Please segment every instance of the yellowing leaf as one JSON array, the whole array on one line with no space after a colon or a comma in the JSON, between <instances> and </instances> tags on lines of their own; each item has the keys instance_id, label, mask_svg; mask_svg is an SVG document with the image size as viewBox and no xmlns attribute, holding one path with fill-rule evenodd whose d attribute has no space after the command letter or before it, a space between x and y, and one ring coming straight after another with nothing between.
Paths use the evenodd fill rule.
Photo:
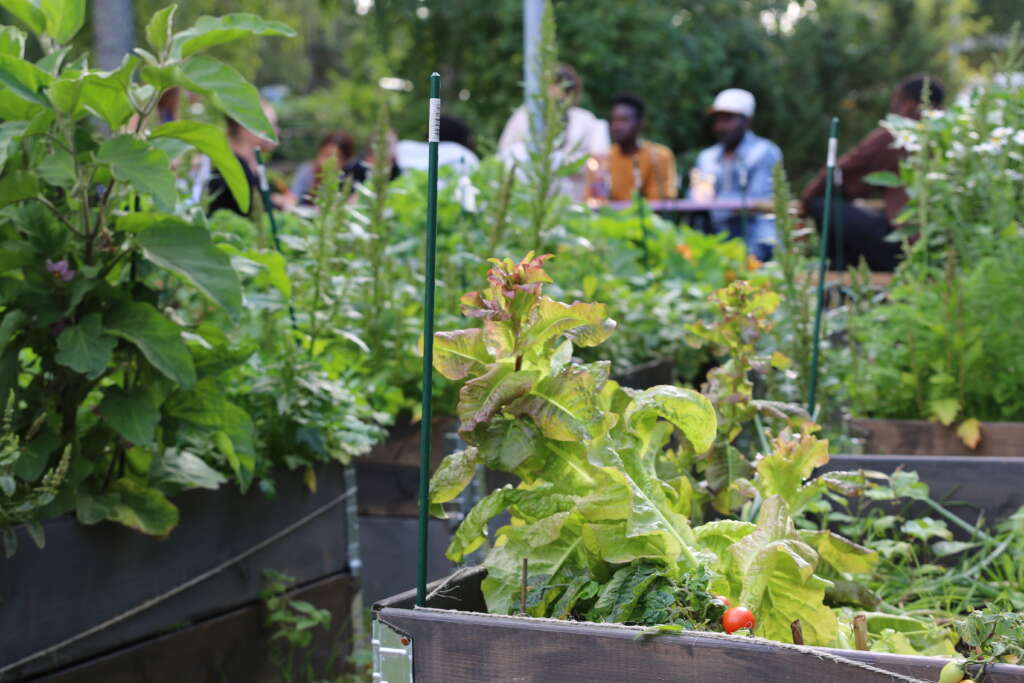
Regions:
<instances>
[{"instance_id":1,"label":"yellowing leaf","mask_svg":"<svg viewBox=\"0 0 1024 683\"><path fill-rule=\"evenodd\" d=\"M981 428L981 422L975 418L968 418L958 426L956 431L957 435L966 446L972 450L976 449L982 439Z\"/></svg>"},{"instance_id":2,"label":"yellowing leaf","mask_svg":"<svg viewBox=\"0 0 1024 683\"><path fill-rule=\"evenodd\" d=\"M945 398L943 399L934 399L930 401L929 406L932 416L940 421L943 425L948 426L954 421L960 410L960 404L958 400L954 398Z\"/></svg>"}]
</instances>

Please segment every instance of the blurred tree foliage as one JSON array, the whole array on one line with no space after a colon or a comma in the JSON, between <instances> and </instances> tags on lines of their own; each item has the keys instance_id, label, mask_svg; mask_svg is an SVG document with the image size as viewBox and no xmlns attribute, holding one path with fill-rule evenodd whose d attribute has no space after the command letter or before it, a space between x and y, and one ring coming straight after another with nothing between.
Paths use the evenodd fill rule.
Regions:
<instances>
[{"instance_id":1,"label":"blurred tree foliage","mask_svg":"<svg viewBox=\"0 0 1024 683\"><path fill-rule=\"evenodd\" d=\"M716 91L729 86L747 87L759 98L755 130L777 141L784 150L790 175L798 184L822 162L827 121L833 113L840 115L842 144L847 147L871 129L885 113L893 85L910 73L929 70L954 87L962 76L962 63L949 48L989 28L1002 31L1021 7L1018 0L572 0L555 0L561 56L579 70L585 81L584 105L604 117L616 93L629 90L647 98L649 106L648 137L668 144L678 153L683 168L710 139L705 111ZM480 147L490 149L512 109L522 101L521 0L282 0L269 4L255 0L182 0L179 12L182 23L200 15L252 10L295 27L299 38L234 43L219 55L259 84L285 83L294 95L279 106L286 135L284 156L300 157L309 154L321 132L341 126L365 141L374 126L381 76L404 78L413 84L412 91L389 93L393 123L401 137L422 137L427 76L434 68L441 72L446 111L466 118L473 127ZM137 22L141 27L164 0L136 0Z\"/></svg>"}]
</instances>

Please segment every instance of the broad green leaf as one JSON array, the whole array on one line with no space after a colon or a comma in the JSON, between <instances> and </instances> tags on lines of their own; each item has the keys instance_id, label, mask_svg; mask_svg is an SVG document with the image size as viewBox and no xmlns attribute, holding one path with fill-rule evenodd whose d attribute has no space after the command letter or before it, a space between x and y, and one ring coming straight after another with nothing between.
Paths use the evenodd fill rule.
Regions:
<instances>
[{"instance_id":1,"label":"broad green leaf","mask_svg":"<svg viewBox=\"0 0 1024 683\"><path fill-rule=\"evenodd\" d=\"M81 29L85 22L86 10L86 0L40 0L39 7L46 19L46 32L60 44L68 43Z\"/></svg>"},{"instance_id":2,"label":"broad green leaf","mask_svg":"<svg viewBox=\"0 0 1024 683\"><path fill-rule=\"evenodd\" d=\"M34 197L38 194L39 190L37 176L27 171L16 171L4 174L0 179L0 208L15 203Z\"/></svg>"},{"instance_id":3,"label":"broad green leaf","mask_svg":"<svg viewBox=\"0 0 1024 683\"><path fill-rule=\"evenodd\" d=\"M540 442L543 438L532 422L516 419L494 419L478 426L472 433L462 433L463 438L478 447L481 459L488 468L501 471L512 472L531 456L540 453Z\"/></svg>"},{"instance_id":4,"label":"broad green leaf","mask_svg":"<svg viewBox=\"0 0 1024 683\"><path fill-rule=\"evenodd\" d=\"M251 36L294 36L295 32L288 26L280 22L265 20L254 14L236 13L217 17L206 15L200 17L192 27L173 35L173 50L176 57L185 58L191 55L214 46Z\"/></svg>"},{"instance_id":5,"label":"broad green leaf","mask_svg":"<svg viewBox=\"0 0 1024 683\"><path fill-rule=\"evenodd\" d=\"M566 304L541 296L536 309L536 319L523 333L514 353L520 354L530 348L541 345L563 333L578 346L588 347L602 344L614 331L616 324L607 314L607 306L599 303L581 303Z\"/></svg>"},{"instance_id":6,"label":"broad green leaf","mask_svg":"<svg viewBox=\"0 0 1024 683\"><path fill-rule=\"evenodd\" d=\"M863 180L868 184L880 187L901 187L903 183L900 177L897 173L890 171L875 171L864 176Z\"/></svg>"},{"instance_id":7,"label":"broad green leaf","mask_svg":"<svg viewBox=\"0 0 1024 683\"><path fill-rule=\"evenodd\" d=\"M488 421L514 400L528 393L538 378L538 373L530 372L516 372L511 365L498 364L485 374L465 383L459 393L458 414L461 421L460 431L472 431L480 424Z\"/></svg>"},{"instance_id":8,"label":"broad green leaf","mask_svg":"<svg viewBox=\"0 0 1024 683\"><path fill-rule=\"evenodd\" d=\"M46 33L47 21L46 17L40 9L33 3L28 0L0 0L0 6L5 9L21 21L34 33L38 35Z\"/></svg>"},{"instance_id":9,"label":"broad green leaf","mask_svg":"<svg viewBox=\"0 0 1024 683\"><path fill-rule=\"evenodd\" d=\"M12 26L0 26L0 55L7 55L20 59L24 57L24 50L26 35L24 31Z\"/></svg>"},{"instance_id":10,"label":"broad green leaf","mask_svg":"<svg viewBox=\"0 0 1024 683\"><path fill-rule=\"evenodd\" d=\"M240 283L227 255L212 244L209 233L206 229L189 224L180 219L168 218L136 234L135 240L142 248L146 257L158 265L169 270L193 284L208 297L233 315L237 315L241 310L242 295Z\"/></svg>"},{"instance_id":11,"label":"broad green leaf","mask_svg":"<svg viewBox=\"0 0 1024 683\"><path fill-rule=\"evenodd\" d=\"M159 408L146 391L138 389L127 392L115 387L108 387L104 392L104 397L98 407L100 413L111 427L132 444L142 446L147 446L152 444L156 426L160 420Z\"/></svg>"},{"instance_id":12,"label":"broad green leaf","mask_svg":"<svg viewBox=\"0 0 1024 683\"><path fill-rule=\"evenodd\" d=\"M627 563L644 558L655 559L665 561L668 554L663 536L648 535L632 537L627 536L627 526L625 522L614 522L610 523L585 523L582 528L582 539L588 551L608 563L617 564ZM667 561L672 562L674 557Z\"/></svg>"},{"instance_id":13,"label":"broad green leaf","mask_svg":"<svg viewBox=\"0 0 1024 683\"><path fill-rule=\"evenodd\" d=\"M653 563L636 563L619 569L602 589L593 610L593 615L605 622L619 623L628 621L651 584L664 573Z\"/></svg>"},{"instance_id":14,"label":"broad green leaf","mask_svg":"<svg viewBox=\"0 0 1024 683\"><path fill-rule=\"evenodd\" d=\"M445 553L446 557L454 562L459 563L463 562L465 556L477 550L486 541L488 522L502 512L519 492L507 485L504 487L493 491L477 503L461 522Z\"/></svg>"},{"instance_id":15,"label":"broad green leaf","mask_svg":"<svg viewBox=\"0 0 1024 683\"><path fill-rule=\"evenodd\" d=\"M7 121L0 124L0 173L2 173L7 160L10 148L19 140L27 127L27 122L21 121Z\"/></svg>"},{"instance_id":16,"label":"broad green leaf","mask_svg":"<svg viewBox=\"0 0 1024 683\"><path fill-rule=\"evenodd\" d=\"M696 542L699 547L710 551L721 557L727 555L728 548L741 539L753 532L757 528L754 524L737 520L717 520L702 525L693 529Z\"/></svg>"},{"instance_id":17,"label":"broad green leaf","mask_svg":"<svg viewBox=\"0 0 1024 683\"><path fill-rule=\"evenodd\" d=\"M195 384L196 376L192 358L181 336L181 329L155 309L152 305L141 302L121 303L105 316L104 323L107 332L128 341L140 350L148 361L160 372L186 389Z\"/></svg>"},{"instance_id":18,"label":"broad green leaf","mask_svg":"<svg viewBox=\"0 0 1024 683\"><path fill-rule=\"evenodd\" d=\"M8 240L0 243L0 273L16 270L24 267L38 264L39 256L38 252L28 242L21 241Z\"/></svg>"},{"instance_id":19,"label":"broad green leaf","mask_svg":"<svg viewBox=\"0 0 1024 683\"><path fill-rule=\"evenodd\" d=\"M836 638L838 626L835 614L823 604L825 589L830 583L814 574L819 560L815 550L800 539L781 497L773 495L762 503L756 530L735 543L730 550L740 576L741 592L740 603L752 610L757 617L756 635L778 641L791 642L790 623L800 618L806 643L812 645L831 645Z\"/></svg>"},{"instance_id":20,"label":"broad green leaf","mask_svg":"<svg viewBox=\"0 0 1024 683\"><path fill-rule=\"evenodd\" d=\"M255 134L271 141L277 141L276 132L264 113L258 91L253 85L249 83L233 68L211 57L199 56L191 59L183 65L182 71L188 82L188 88L209 96L213 103L227 115Z\"/></svg>"},{"instance_id":21,"label":"broad green leaf","mask_svg":"<svg viewBox=\"0 0 1024 683\"><path fill-rule=\"evenodd\" d=\"M953 540L953 535L944 520L937 520L930 517L924 517L916 519L905 521L901 527L903 533L918 539L923 542L927 542L932 538L938 538L949 541Z\"/></svg>"},{"instance_id":22,"label":"broad green leaf","mask_svg":"<svg viewBox=\"0 0 1024 683\"><path fill-rule=\"evenodd\" d=\"M167 449L163 454L156 475L163 482L178 484L190 488L202 488L210 490L216 490L227 481L226 477L206 463L203 459L184 449Z\"/></svg>"},{"instance_id":23,"label":"broad green leaf","mask_svg":"<svg viewBox=\"0 0 1024 683\"><path fill-rule=\"evenodd\" d=\"M112 130L118 130L128 121L133 112L132 106L127 93L135 70L139 63L139 58L133 55L126 55L121 64L116 70L108 72L91 72L82 79L81 101L84 107L107 123Z\"/></svg>"},{"instance_id":24,"label":"broad green leaf","mask_svg":"<svg viewBox=\"0 0 1024 683\"><path fill-rule=\"evenodd\" d=\"M33 103L15 95L10 89L0 84L0 120L13 121L28 121L42 112L49 111L42 106Z\"/></svg>"},{"instance_id":25,"label":"broad green leaf","mask_svg":"<svg viewBox=\"0 0 1024 683\"><path fill-rule=\"evenodd\" d=\"M54 109L71 118L78 118L82 112L81 103L81 94L84 81L79 73L67 73L51 81L47 91L48 98Z\"/></svg>"},{"instance_id":26,"label":"broad green leaf","mask_svg":"<svg viewBox=\"0 0 1024 683\"><path fill-rule=\"evenodd\" d=\"M128 135L119 135L103 143L98 151L96 159L98 163L109 164L115 178L130 185L139 192L151 194L159 206L165 209L173 209L177 196L175 178L166 154L143 141Z\"/></svg>"},{"instance_id":27,"label":"broad green leaf","mask_svg":"<svg viewBox=\"0 0 1024 683\"><path fill-rule=\"evenodd\" d=\"M693 447L695 453L700 454L705 452L712 446L717 430L717 420L715 411L709 400L701 394L690 389L666 385L653 387L637 394L624 416L627 423L635 430L649 430L658 416L664 419L680 430Z\"/></svg>"},{"instance_id":28,"label":"broad green leaf","mask_svg":"<svg viewBox=\"0 0 1024 683\"><path fill-rule=\"evenodd\" d=\"M590 429L600 424L604 417L599 407L595 377L583 367L567 368L561 375L544 378L534 386L530 393L514 402L509 408L510 412L531 417L547 438L563 441L580 441L590 438Z\"/></svg>"},{"instance_id":29,"label":"broad green leaf","mask_svg":"<svg viewBox=\"0 0 1024 683\"><path fill-rule=\"evenodd\" d=\"M145 30L147 41L151 48L157 53L161 53L170 41L173 35L173 19L178 5L172 4L155 12L148 23Z\"/></svg>"},{"instance_id":30,"label":"broad green leaf","mask_svg":"<svg viewBox=\"0 0 1024 683\"><path fill-rule=\"evenodd\" d=\"M527 557L531 583L544 582L568 568L580 565L582 539L579 529L579 523L570 512L562 512L528 525L502 527L498 533L498 538L505 537L504 545L496 546L488 555L484 563L488 573L482 584L482 589L489 611L498 614L507 614L515 612L519 605L522 558Z\"/></svg>"},{"instance_id":31,"label":"broad green leaf","mask_svg":"<svg viewBox=\"0 0 1024 683\"><path fill-rule=\"evenodd\" d=\"M57 352L54 358L56 362L92 379L99 377L107 368L110 363L117 340L113 337L104 333L100 313L86 315L75 325L65 328L57 338Z\"/></svg>"},{"instance_id":32,"label":"broad green leaf","mask_svg":"<svg viewBox=\"0 0 1024 683\"><path fill-rule=\"evenodd\" d=\"M166 536L178 524L178 510L164 495L155 489L146 487L126 477L113 482L110 492L110 510L106 518L146 534L158 536Z\"/></svg>"},{"instance_id":33,"label":"broad green leaf","mask_svg":"<svg viewBox=\"0 0 1024 683\"><path fill-rule=\"evenodd\" d=\"M815 438L809 434L797 437L775 439L773 452L763 456L756 463L757 474L754 483L763 498L775 495L781 496L791 511L798 511L819 493L824 483L804 485L804 481L811 475L816 468L828 462L828 442Z\"/></svg>"},{"instance_id":34,"label":"broad green leaf","mask_svg":"<svg viewBox=\"0 0 1024 683\"><path fill-rule=\"evenodd\" d=\"M939 420L943 425L948 426L955 420L961 408L960 402L955 398L943 398L939 399L934 399L929 402L929 406L930 414Z\"/></svg>"},{"instance_id":35,"label":"broad green leaf","mask_svg":"<svg viewBox=\"0 0 1024 683\"><path fill-rule=\"evenodd\" d=\"M259 264L263 267L253 279L253 285L257 287L272 287L278 290L286 300L292 297L292 283L287 271L287 262L282 254L275 250L262 250L260 251L247 251L242 253L242 257Z\"/></svg>"},{"instance_id":36,"label":"broad green leaf","mask_svg":"<svg viewBox=\"0 0 1024 683\"><path fill-rule=\"evenodd\" d=\"M799 534L807 543L816 549L821 558L839 572L857 574L867 574L872 572L878 564L879 558L879 553L859 545L829 530L803 531Z\"/></svg>"},{"instance_id":37,"label":"broad green leaf","mask_svg":"<svg viewBox=\"0 0 1024 683\"><path fill-rule=\"evenodd\" d=\"M483 339L483 330L476 328L452 331L439 332L434 335L433 356L433 367L447 379L456 380L463 379L472 372L482 370L485 365L490 364L494 360L485 347Z\"/></svg>"},{"instance_id":38,"label":"broad green leaf","mask_svg":"<svg viewBox=\"0 0 1024 683\"><path fill-rule=\"evenodd\" d=\"M47 183L64 189L69 190L75 185L76 179L75 161L69 152L61 148L54 148L49 153L36 167L38 173Z\"/></svg>"},{"instance_id":39,"label":"broad green leaf","mask_svg":"<svg viewBox=\"0 0 1024 683\"><path fill-rule=\"evenodd\" d=\"M10 55L0 54L0 83L4 84L14 94L28 102L46 107L50 106L49 100L43 91L53 80L50 75L38 67L28 62Z\"/></svg>"},{"instance_id":40,"label":"broad green leaf","mask_svg":"<svg viewBox=\"0 0 1024 683\"><path fill-rule=\"evenodd\" d=\"M938 541L931 545L933 553L938 557L944 557L952 555L977 547L977 543L964 542L958 541Z\"/></svg>"},{"instance_id":41,"label":"broad green leaf","mask_svg":"<svg viewBox=\"0 0 1024 683\"><path fill-rule=\"evenodd\" d=\"M243 213L248 213L250 202L250 186L239 161L232 151L222 128L198 121L180 120L163 124L151 132L150 139L156 139L166 137L177 139L190 144L209 157L212 163L220 172Z\"/></svg>"},{"instance_id":42,"label":"broad green leaf","mask_svg":"<svg viewBox=\"0 0 1024 683\"><path fill-rule=\"evenodd\" d=\"M476 448L470 447L446 456L431 478L429 488L429 499L432 505L438 505L452 500L462 492L472 479L475 473L475 468L479 461L479 454Z\"/></svg>"},{"instance_id":43,"label":"broad green leaf","mask_svg":"<svg viewBox=\"0 0 1024 683\"><path fill-rule=\"evenodd\" d=\"M0 319L0 352L4 351L17 331L22 329L28 318L27 314L21 310L16 308L6 312ZM0 402L0 405L2 405L5 400Z\"/></svg>"}]
</instances>

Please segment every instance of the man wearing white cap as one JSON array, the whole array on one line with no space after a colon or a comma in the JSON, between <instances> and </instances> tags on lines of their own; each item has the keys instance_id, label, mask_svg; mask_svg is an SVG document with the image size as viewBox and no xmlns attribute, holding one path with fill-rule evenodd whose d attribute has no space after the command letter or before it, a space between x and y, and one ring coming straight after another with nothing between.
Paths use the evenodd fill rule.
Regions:
<instances>
[{"instance_id":1,"label":"man wearing white cap","mask_svg":"<svg viewBox=\"0 0 1024 683\"><path fill-rule=\"evenodd\" d=\"M743 89L729 88L717 95L709 111L714 136L720 142L700 152L691 175L691 186L688 197L694 198L694 190L701 183L714 187L714 198L721 199L769 200L773 197L772 173L774 166L782 160L782 152L775 143L752 132L750 128L756 105L753 94ZM734 237L743 237L750 253L762 261L770 259L775 241L775 220L760 214L747 213L746 222L741 212L727 211L711 211L712 228L717 232L727 232Z\"/></svg>"}]
</instances>

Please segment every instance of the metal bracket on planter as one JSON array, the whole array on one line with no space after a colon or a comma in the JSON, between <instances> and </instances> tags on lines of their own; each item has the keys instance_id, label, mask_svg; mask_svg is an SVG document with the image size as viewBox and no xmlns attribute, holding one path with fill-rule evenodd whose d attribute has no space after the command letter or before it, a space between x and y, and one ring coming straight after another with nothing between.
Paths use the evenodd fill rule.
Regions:
<instances>
[{"instance_id":1,"label":"metal bracket on planter","mask_svg":"<svg viewBox=\"0 0 1024 683\"><path fill-rule=\"evenodd\" d=\"M372 625L372 641L373 675L372 680L376 683L413 683L413 646L411 637L396 631L379 619L378 615L374 614Z\"/></svg>"}]
</instances>

